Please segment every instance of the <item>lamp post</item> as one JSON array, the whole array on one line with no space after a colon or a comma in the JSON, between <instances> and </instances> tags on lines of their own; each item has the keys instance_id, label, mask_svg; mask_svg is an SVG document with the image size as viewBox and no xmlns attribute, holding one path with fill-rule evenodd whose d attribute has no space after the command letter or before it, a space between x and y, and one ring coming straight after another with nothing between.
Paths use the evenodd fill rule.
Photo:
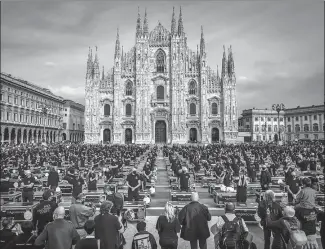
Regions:
<instances>
[{"instance_id":1,"label":"lamp post","mask_svg":"<svg viewBox=\"0 0 325 249\"><path fill-rule=\"evenodd\" d=\"M45 118L48 113L51 109L52 108L46 105L44 105L40 108L38 108L39 112L40 110L43 115L44 120L43 131L42 142L45 142L45 124L46 126Z\"/></svg>"},{"instance_id":2,"label":"lamp post","mask_svg":"<svg viewBox=\"0 0 325 249\"><path fill-rule=\"evenodd\" d=\"M273 104L272 107L273 110L277 111L278 115L278 134L279 132L278 137L278 141L281 141L280 134L280 124L279 115L280 111L284 111L285 109L285 107L283 103L279 104Z\"/></svg>"}]
</instances>

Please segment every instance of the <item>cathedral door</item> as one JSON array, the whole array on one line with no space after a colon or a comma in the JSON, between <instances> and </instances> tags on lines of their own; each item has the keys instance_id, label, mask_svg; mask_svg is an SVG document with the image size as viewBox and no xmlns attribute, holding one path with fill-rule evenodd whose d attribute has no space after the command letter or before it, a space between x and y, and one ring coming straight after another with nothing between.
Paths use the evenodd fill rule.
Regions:
<instances>
[{"instance_id":1,"label":"cathedral door","mask_svg":"<svg viewBox=\"0 0 325 249\"><path fill-rule=\"evenodd\" d=\"M105 129L103 132L103 142L110 142L111 140L111 138L110 129Z\"/></svg>"},{"instance_id":2,"label":"cathedral door","mask_svg":"<svg viewBox=\"0 0 325 249\"><path fill-rule=\"evenodd\" d=\"M166 143L167 139L166 138L166 125L165 121L157 121L155 125L155 143Z\"/></svg>"},{"instance_id":3,"label":"cathedral door","mask_svg":"<svg viewBox=\"0 0 325 249\"><path fill-rule=\"evenodd\" d=\"M220 142L219 141L219 129L217 128L212 128L211 136L212 138L212 143Z\"/></svg>"},{"instance_id":4,"label":"cathedral door","mask_svg":"<svg viewBox=\"0 0 325 249\"><path fill-rule=\"evenodd\" d=\"M126 129L125 130L125 144L129 144L132 143L132 129L128 128Z\"/></svg>"},{"instance_id":5,"label":"cathedral door","mask_svg":"<svg viewBox=\"0 0 325 249\"><path fill-rule=\"evenodd\" d=\"M191 128L190 131L190 137L189 138L190 142L197 142L197 129L195 128Z\"/></svg>"}]
</instances>

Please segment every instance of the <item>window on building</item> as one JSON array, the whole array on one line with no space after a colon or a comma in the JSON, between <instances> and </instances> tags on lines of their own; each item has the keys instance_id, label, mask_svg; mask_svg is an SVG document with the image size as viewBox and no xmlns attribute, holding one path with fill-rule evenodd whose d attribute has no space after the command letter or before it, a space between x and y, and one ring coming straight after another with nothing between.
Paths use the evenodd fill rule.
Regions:
<instances>
[{"instance_id":1,"label":"window on building","mask_svg":"<svg viewBox=\"0 0 325 249\"><path fill-rule=\"evenodd\" d=\"M298 121L299 121L299 117L296 117L295 120Z\"/></svg>"},{"instance_id":2,"label":"window on building","mask_svg":"<svg viewBox=\"0 0 325 249\"><path fill-rule=\"evenodd\" d=\"M109 104L105 104L104 107L104 116L110 116L110 105Z\"/></svg>"},{"instance_id":3,"label":"window on building","mask_svg":"<svg viewBox=\"0 0 325 249\"><path fill-rule=\"evenodd\" d=\"M261 117L261 121L264 121L264 119L265 118Z\"/></svg>"},{"instance_id":4,"label":"window on building","mask_svg":"<svg viewBox=\"0 0 325 249\"><path fill-rule=\"evenodd\" d=\"M318 134L314 134L314 140L318 140Z\"/></svg>"},{"instance_id":5,"label":"window on building","mask_svg":"<svg viewBox=\"0 0 325 249\"><path fill-rule=\"evenodd\" d=\"M309 131L309 125L308 124L304 124L304 131Z\"/></svg>"},{"instance_id":6,"label":"window on building","mask_svg":"<svg viewBox=\"0 0 325 249\"><path fill-rule=\"evenodd\" d=\"M262 125L262 132L265 132L266 130L266 126L264 125Z\"/></svg>"},{"instance_id":7,"label":"window on building","mask_svg":"<svg viewBox=\"0 0 325 249\"><path fill-rule=\"evenodd\" d=\"M246 125L246 129L250 129L250 125Z\"/></svg>"},{"instance_id":8,"label":"window on building","mask_svg":"<svg viewBox=\"0 0 325 249\"><path fill-rule=\"evenodd\" d=\"M190 115L196 115L196 104L192 103L190 105Z\"/></svg>"},{"instance_id":9,"label":"window on building","mask_svg":"<svg viewBox=\"0 0 325 249\"><path fill-rule=\"evenodd\" d=\"M0 93L0 101L3 101L3 95L4 94Z\"/></svg>"},{"instance_id":10,"label":"window on building","mask_svg":"<svg viewBox=\"0 0 325 249\"><path fill-rule=\"evenodd\" d=\"M30 101L26 100L26 107L29 107L29 102Z\"/></svg>"},{"instance_id":11,"label":"window on building","mask_svg":"<svg viewBox=\"0 0 325 249\"><path fill-rule=\"evenodd\" d=\"M125 91L125 95L127 96L131 96L132 94L132 82L128 81L126 85Z\"/></svg>"},{"instance_id":12,"label":"window on building","mask_svg":"<svg viewBox=\"0 0 325 249\"><path fill-rule=\"evenodd\" d=\"M258 121L258 117L255 117L255 121Z\"/></svg>"},{"instance_id":13,"label":"window on building","mask_svg":"<svg viewBox=\"0 0 325 249\"><path fill-rule=\"evenodd\" d=\"M75 123L73 123L73 130L75 130Z\"/></svg>"},{"instance_id":14,"label":"window on building","mask_svg":"<svg viewBox=\"0 0 325 249\"><path fill-rule=\"evenodd\" d=\"M14 99L14 104L17 105L18 103L18 98L16 96Z\"/></svg>"},{"instance_id":15,"label":"window on building","mask_svg":"<svg viewBox=\"0 0 325 249\"><path fill-rule=\"evenodd\" d=\"M308 120L308 116L304 116L304 120L307 121Z\"/></svg>"},{"instance_id":16,"label":"window on building","mask_svg":"<svg viewBox=\"0 0 325 249\"><path fill-rule=\"evenodd\" d=\"M67 114L64 115L67 116Z\"/></svg>"},{"instance_id":17,"label":"window on building","mask_svg":"<svg viewBox=\"0 0 325 249\"><path fill-rule=\"evenodd\" d=\"M314 120L317 120L317 115L314 115Z\"/></svg>"},{"instance_id":18,"label":"window on building","mask_svg":"<svg viewBox=\"0 0 325 249\"><path fill-rule=\"evenodd\" d=\"M19 121L17 120L18 114L16 113L14 113L14 121Z\"/></svg>"},{"instance_id":19,"label":"window on building","mask_svg":"<svg viewBox=\"0 0 325 249\"><path fill-rule=\"evenodd\" d=\"M189 94L192 95L196 95L197 93L197 85L195 81L193 79L191 82L190 80L189 87Z\"/></svg>"},{"instance_id":20,"label":"window on building","mask_svg":"<svg viewBox=\"0 0 325 249\"><path fill-rule=\"evenodd\" d=\"M277 125L274 125L274 132L277 132L278 128Z\"/></svg>"},{"instance_id":21,"label":"window on building","mask_svg":"<svg viewBox=\"0 0 325 249\"><path fill-rule=\"evenodd\" d=\"M12 96L8 95L8 103L11 103L11 97Z\"/></svg>"},{"instance_id":22,"label":"window on building","mask_svg":"<svg viewBox=\"0 0 325 249\"><path fill-rule=\"evenodd\" d=\"M325 131L325 122L323 125L323 131Z\"/></svg>"},{"instance_id":23,"label":"window on building","mask_svg":"<svg viewBox=\"0 0 325 249\"><path fill-rule=\"evenodd\" d=\"M263 141L267 140L266 139L265 135L264 137L263 135Z\"/></svg>"},{"instance_id":24,"label":"window on building","mask_svg":"<svg viewBox=\"0 0 325 249\"><path fill-rule=\"evenodd\" d=\"M165 65L165 56L163 51L161 50L160 50L157 55L156 58L156 69L158 73L164 73Z\"/></svg>"},{"instance_id":25,"label":"window on building","mask_svg":"<svg viewBox=\"0 0 325 249\"><path fill-rule=\"evenodd\" d=\"M215 103L212 103L212 108L211 106L212 111L212 115L217 115L218 113L218 107L217 103L213 102Z\"/></svg>"},{"instance_id":26,"label":"window on building","mask_svg":"<svg viewBox=\"0 0 325 249\"><path fill-rule=\"evenodd\" d=\"M9 122L10 118L10 114L11 113L7 112L7 119Z\"/></svg>"},{"instance_id":27,"label":"window on building","mask_svg":"<svg viewBox=\"0 0 325 249\"><path fill-rule=\"evenodd\" d=\"M132 115L131 104L126 104L125 110L125 114L128 118L129 117Z\"/></svg>"},{"instance_id":28,"label":"window on building","mask_svg":"<svg viewBox=\"0 0 325 249\"><path fill-rule=\"evenodd\" d=\"M80 124L76 125L78 126L78 130L80 130Z\"/></svg>"},{"instance_id":29,"label":"window on building","mask_svg":"<svg viewBox=\"0 0 325 249\"><path fill-rule=\"evenodd\" d=\"M270 134L269 136L269 140L272 140L272 138Z\"/></svg>"},{"instance_id":30,"label":"window on building","mask_svg":"<svg viewBox=\"0 0 325 249\"><path fill-rule=\"evenodd\" d=\"M28 123L28 120L29 116L27 114L26 116L26 123Z\"/></svg>"},{"instance_id":31,"label":"window on building","mask_svg":"<svg viewBox=\"0 0 325 249\"><path fill-rule=\"evenodd\" d=\"M67 111L66 107L65 110L66 111Z\"/></svg>"},{"instance_id":32,"label":"window on building","mask_svg":"<svg viewBox=\"0 0 325 249\"><path fill-rule=\"evenodd\" d=\"M300 132L300 126L301 125L297 124L295 126L295 132Z\"/></svg>"},{"instance_id":33,"label":"window on building","mask_svg":"<svg viewBox=\"0 0 325 249\"><path fill-rule=\"evenodd\" d=\"M277 120L277 118L274 118L275 123Z\"/></svg>"},{"instance_id":34,"label":"window on building","mask_svg":"<svg viewBox=\"0 0 325 249\"><path fill-rule=\"evenodd\" d=\"M309 138L309 134L304 134L305 139L308 139Z\"/></svg>"},{"instance_id":35,"label":"window on building","mask_svg":"<svg viewBox=\"0 0 325 249\"><path fill-rule=\"evenodd\" d=\"M268 132L272 132L272 128L271 125L268 125Z\"/></svg>"},{"instance_id":36,"label":"window on building","mask_svg":"<svg viewBox=\"0 0 325 249\"><path fill-rule=\"evenodd\" d=\"M258 132L259 130L259 126L257 125L255 125L255 132Z\"/></svg>"},{"instance_id":37,"label":"window on building","mask_svg":"<svg viewBox=\"0 0 325 249\"><path fill-rule=\"evenodd\" d=\"M164 100L164 86L160 85L157 87L157 100Z\"/></svg>"},{"instance_id":38,"label":"window on building","mask_svg":"<svg viewBox=\"0 0 325 249\"><path fill-rule=\"evenodd\" d=\"M283 121L283 117L281 117L280 120L281 123Z\"/></svg>"},{"instance_id":39,"label":"window on building","mask_svg":"<svg viewBox=\"0 0 325 249\"><path fill-rule=\"evenodd\" d=\"M291 141L291 135L287 135L288 141Z\"/></svg>"},{"instance_id":40,"label":"window on building","mask_svg":"<svg viewBox=\"0 0 325 249\"><path fill-rule=\"evenodd\" d=\"M291 132L291 125L287 125L287 131L290 132Z\"/></svg>"},{"instance_id":41,"label":"window on building","mask_svg":"<svg viewBox=\"0 0 325 249\"><path fill-rule=\"evenodd\" d=\"M30 121L30 123L33 123L33 116L31 116Z\"/></svg>"},{"instance_id":42,"label":"window on building","mask_svg":"<svg viewBox=\"0 0 325 249\"><path fill-rule=\"evenodd\" d=\"M319 131L319 128L317 123L314 123L313 126L313 131Z\"/></svg>"},{"instance_id":43,"label":"window on building","mask_svg":"<svg viewBox=\"0 0 325 249\"><path fill-rule=\"evenodd\" d=\"M63 123L63 129L66 129L67 125L66 123Z\"/></svg>"},{"instance_id":44,"label":"window on building","mask_svg":"<svg viewBox=\"0 0 325 249\"><path fill-rule=\"evenodd\" d=\"M291 120L291 118L289 117L287 119L289 123Z\"/></svg>"},{"instance_id":45,"label":"window on building","mask_svg":"<svg viewBox=\"0 0 325 249\"><path fill-rule=\"evenodd\" d=\"M24 115L20 114L20 122L23 122L23 116Z\"/></svg>"}]
</instances>

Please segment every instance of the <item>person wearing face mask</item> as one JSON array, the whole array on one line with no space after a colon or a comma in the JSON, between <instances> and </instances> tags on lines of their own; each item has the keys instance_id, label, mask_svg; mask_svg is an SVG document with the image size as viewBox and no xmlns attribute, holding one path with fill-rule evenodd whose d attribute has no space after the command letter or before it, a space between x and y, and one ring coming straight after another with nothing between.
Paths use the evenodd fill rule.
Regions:
<instances>
[{"instance_id":1,"label":"person wearing face mask","mask_svg":"<svg viewBox=\"0 0 325 249\"><path fill-rule=\"evenodd\" d=\"M288 202L293 204L294 200L296 200L296 196L300 193L301 189L300 185L300 181L297 177L296 174L297 173L293 171L291 174L291 177L287 183L288 197Z\"/></svg>"},{"instance_id":2,"label":"person wearing face mask","mask_svg":"<svg viewBox=\"0 0 325 249\"><path fill-rule=\"evenodd\" d=\"M137 170L135 167L131 170L133 171L127 176L126 182L127 180L128 192L128 197L129 201L132 201L134 199L137 201L139 198L139 189L141 185L141 180L138 174L137 175Z\"/></svg>"},{"instance_id":3,"label":"person wearing face mask","mask_svg":"<svg viewBox=\"0 0 325 249\"><path fill-rule=\"evenodd\" d=\"M271 175L269 171L267 169L266 165L264 165L263 164L260 178L260 182L262 190L268 190L271 182Z\"/></svg>"}]
</instances>

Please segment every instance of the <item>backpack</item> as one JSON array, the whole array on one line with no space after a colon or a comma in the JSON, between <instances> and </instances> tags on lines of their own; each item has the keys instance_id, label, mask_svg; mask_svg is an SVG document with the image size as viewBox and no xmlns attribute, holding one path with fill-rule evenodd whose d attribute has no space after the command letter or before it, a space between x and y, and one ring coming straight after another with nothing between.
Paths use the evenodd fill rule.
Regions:
<instances>
[{"instance_id":1,"label":"backpack","mask_svg":"<svg viewBox=\"0 0 325 249\"><path fill-rule=\"evenodd\" d=\"M225 222L225 223L222 228L220 240L221 242L221 247L227 249L236 249L239 247L237 246L240 239L241 231L238 218L236 217L234 220L230 221L229 220L224 214L222 217Z\"/></svg>"},{"instance_id":2,"label":"backpack","mask_svg":"<svg viewBox=\"0 0 325 249\"><path fill-rule=\"evenodd\" d=\"M137 234L135 235L133 240L133 244L132 248L139 249L152 249L152 248L150 240L149 234L145 233L146 234Z\"/></svg>"},{"instance_id":3,"label":"backpack","mask_svg":"<svg viewBox=\"0 0 325 249\"><path fill-rule=\"evenodd\" d=\"M298 224L299 221L298 221L294 224L291 223L286 220L283 220L286 227L289 232L290 235L289 242L291 244L292 248L301 248L305 245L306 245L308 240L306 235L304 231L300 230Z\"/></svg>"}]
</instances>

